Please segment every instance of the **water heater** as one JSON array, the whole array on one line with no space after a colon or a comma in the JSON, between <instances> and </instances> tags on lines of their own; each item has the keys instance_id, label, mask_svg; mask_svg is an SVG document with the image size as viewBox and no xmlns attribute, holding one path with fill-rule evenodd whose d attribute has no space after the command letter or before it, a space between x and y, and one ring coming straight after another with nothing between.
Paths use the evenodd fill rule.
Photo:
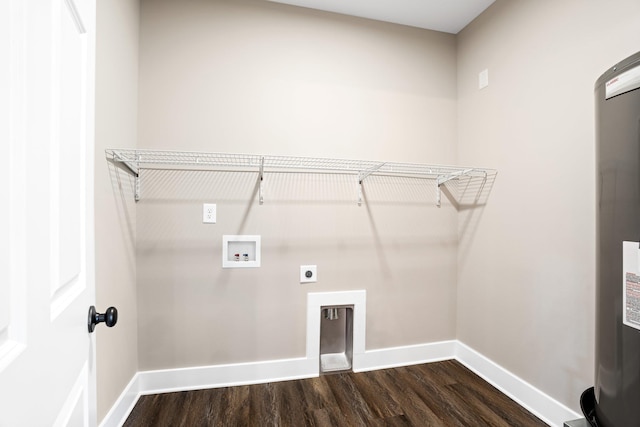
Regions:
<instances>
[{"instance_id":1,"label":"water heater","mask_svg":"<svg viewBox=\"0 0 640 427\"><path fill-rule=\"evenodd\" d=\"M598 79L595 86L596 107L597 227L596 330L595 385L582 395L581 404L588 421L595 427L629 427L640 426L640 52L613 66Z\"/></svg>"}]
</instances>

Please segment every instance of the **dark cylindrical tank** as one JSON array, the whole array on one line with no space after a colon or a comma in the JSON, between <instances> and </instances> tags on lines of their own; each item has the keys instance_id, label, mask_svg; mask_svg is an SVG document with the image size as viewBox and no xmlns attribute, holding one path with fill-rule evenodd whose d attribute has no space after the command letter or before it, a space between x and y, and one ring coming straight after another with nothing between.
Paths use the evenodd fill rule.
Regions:
<instances>
[{"instance_id":1,"label":"dark cylindrical tank","mask_svg":"<svg viewBox=\"0 0 640 427\"><path fill-rule=\"evenodd\" d=\"M596 110L597 218L596 340L595 369L595 383L592 395L595 420L600 427L631 427L640 426L640 298L638 283L634 282L640 275L638 270L640 226L640 52L611 67L598 79L595 86Z\"/></svg>"}]
</instances>

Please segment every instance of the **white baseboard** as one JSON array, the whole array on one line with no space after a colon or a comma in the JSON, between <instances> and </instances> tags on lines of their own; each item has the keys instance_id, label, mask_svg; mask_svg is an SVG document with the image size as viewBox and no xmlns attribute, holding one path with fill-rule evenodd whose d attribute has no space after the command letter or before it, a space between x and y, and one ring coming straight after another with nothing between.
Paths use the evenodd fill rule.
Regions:
<instances>
[{"instance_id":1,"label":"white baseboard","mask_svg":"<svg viewBox=\"0 0 640 427\"><path fill-rule=\"evenodd\" d=\"M297 358L268 361L186 368L139 372L140 394L150 394L233 386L299 379L314 377L318 375L318 364L306 358Z\"/></svg>"},{"instance_id":2,"label":"white baseboard","mask_svg":"<svg viewBox=\"0 0 640 427\"><path fill-rule=\"evenodd\" d=\"M408 346L380 349L367 351L357 360L354 354L353 367L353 372L361 372L405 366L451 359L454 358L457 341L454 340L446 341Z\"/></svg>"},{"instance_id":3,"label":"white baseboard","mask_svg":"<svg viewBox=\"0 0 640 427\"><path fill-rule=\"evenodd\" d=\"M562 427L565 421L574 420L582 416L505 369L466 345L458 341L455 358L461 363L549 425L553 426Z\"/></svg>"},{"instance_id":4,"label":"white baseboard","mask_svg":"<svg viewBox=\"0 0 640 427\"><path fill-rule=\"evenodd\" d=\"M141 371L135 374L114 405L100 424L100 427L119 427L125 422L140 396L150 394L244 385L317 377L319 369L319 359L312 360L303 358L268 361L186 368L148 371Z\"/></svg>"},{"instance_id":5,"label":"white baseboard","mask_svg":"<svg viewBox=\"0 0 640 427\"><path fill-rule=\"evenodd\" d=\"M102 427L119 427L124 423L135 405L140 395L138 379L140 373L136 373L130 381L105 417L99 425Z\"/></svg>"},{"instance_id":6,"label":"white baseboard","mask_svg":"<svg viewBox=\"0 0 640 427\"><path fill-rule=\"evenodd\" d=\"M262 383L316 377L319 372L319 358L296 358L292 359L199 367L137 372L100 425L100 427L117 427L122 425L133 408L140 395ZM354 354L353 367L354 373L452 359L456 359L525 408L550 425L561 427L565 421L580 418L578 414L464 344L456 340L366 351L357 358Z\"/></svg>"}]
</instances>

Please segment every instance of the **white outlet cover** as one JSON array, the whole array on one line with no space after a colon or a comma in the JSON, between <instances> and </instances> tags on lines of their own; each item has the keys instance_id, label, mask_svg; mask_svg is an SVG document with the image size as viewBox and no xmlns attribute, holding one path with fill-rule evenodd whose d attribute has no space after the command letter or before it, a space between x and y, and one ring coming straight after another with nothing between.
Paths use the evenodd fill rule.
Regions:
<instances>
[{"instance_id":1,"label":"white outlet cover","mask_svg":"<svg viewBox=\"0 0 640 427\"><path fill-rule=\"evenodd\" d=\"M484 69L486 70L481 71L478 76L478 81L479 89L483 89L489 85L489 74L488 69Z\"/></svg>"},{"instance_id":2,"label":"white outlet cover","mask_svg":"<svg viewBox=\"0 0 640 427\"><path fill-rule=\"evenodd\" d=\"M216 223L217 215L217 209L216 204L205 203L204 205L203 203L203 223L209 223L214 224Z\"/></svg>"},{"instance_id":3,"label":"white outlet cover","mask_svg":"<svg viewBox=\"0 0 640 427\"><path fill-rule=\"evenodd\" d=\"M317 265L301 265L300 268L300 283L308 283L317 282ZM310 277L307 277L307 272L310 272Z\"/></svg>"}]
</instances>

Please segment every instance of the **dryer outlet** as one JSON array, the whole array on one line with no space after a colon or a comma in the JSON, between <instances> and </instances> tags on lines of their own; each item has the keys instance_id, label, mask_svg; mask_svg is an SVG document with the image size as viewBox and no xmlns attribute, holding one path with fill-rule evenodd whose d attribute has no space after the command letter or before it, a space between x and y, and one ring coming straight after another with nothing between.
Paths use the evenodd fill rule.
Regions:
<instances>
[{"instance_id":1,"label":"dryer outlet","mask_svg":"<svg viewBox=\"0 0 640 427\"><path fill-rule=\"evenodd\" d=\"M300 283L308 283L317 282L317 265L300 265Z\"/></svg>"}]
</instances>

